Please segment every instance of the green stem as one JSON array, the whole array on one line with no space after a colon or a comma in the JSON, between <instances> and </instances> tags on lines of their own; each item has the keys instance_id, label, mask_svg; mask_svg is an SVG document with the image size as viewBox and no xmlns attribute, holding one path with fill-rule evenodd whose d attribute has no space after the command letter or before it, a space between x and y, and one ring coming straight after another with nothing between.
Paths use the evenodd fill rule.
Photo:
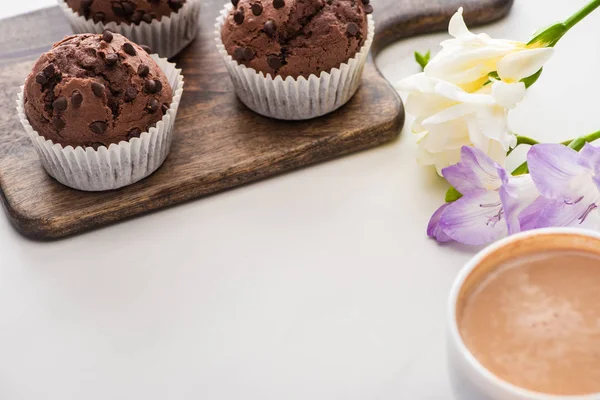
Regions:
<instances>
[{"instance_id":1,"label":"green stem","mask_svg":"<svg viewBox=\"0 0 600 400\"><path fill-rule=\"evenodd\" d=\"M593 0L581 9L566 20L564 22L567 31L570 29L583 19L600 6L600 0Z\"/></svg>"},{"instance_id":2,"label":"green stem","mask_svg":"<svg viewBox=\"0 0 600 400\"><path fill-rule=\"evenodd\" d=\"M586 143L590 143L598 139L600 139L600 131L597 131L582 137L573 140L568 143L568 147L569 147L577 151L581 150L585 144Z\"/></svg>"},{"instance_id":3,"label":"green stem","mask_svg":"<svg viewBox=\"0 0 600 400\"><path fill-rule=\"evenodd\" d=\"M516 135L517 141L516 145L507 152L507 155L510 155L514 149L520 145L524 144L532 146L540 143L534 139L524 136Z\"/></svg>"}]
</instances>

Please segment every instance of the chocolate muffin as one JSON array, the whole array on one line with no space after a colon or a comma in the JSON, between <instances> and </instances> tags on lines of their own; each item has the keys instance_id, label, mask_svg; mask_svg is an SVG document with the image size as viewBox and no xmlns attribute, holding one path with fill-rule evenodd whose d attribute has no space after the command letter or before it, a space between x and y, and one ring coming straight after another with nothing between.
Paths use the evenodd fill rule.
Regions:
<instances>
[{"instance_id":1,"label":"chocolate muffin","mask_svg":"<svg viewBox=\"0 0 600 400\"><path fill-rule=\"evenodd\" d=\"M25 114L33 129L46 139L65 146L100 147L138 137L161 119L169 108L173 94L165 75L152 58L139 46L120 35L106 31L102 34L84 34L70 36L55 44L51 50L40 57L25 82L24 95L24 106Z\"/></svg>"},{"instance_id":2,"label":"chocolate muffin","mask_svg":"<svg viewBox=\"0 0 600 400\"><path fill-rule=\"evenodd\" d=\"M367 15L373 11L367 0L231 0L234 6L226 19L221 31L223 43L228 53L239 63L265 74L279 75L284 79L289 76L296 78L300 76L307 78L312 74L318 75L323 71L328 71L339 66L354 56L364 44L368 33Z\"/></svg>"},{"instance_id":3,"label":"chocolate muffin","mask_svg":"<svg viewBox=\"0 0 600 400\"><path fill-rule=\"evenodd\" d=\"M142 22L151 22L156 19L160 21L162 17L167 16L183 7L186 0L80 0L65 0L68 6L76 12L83 16L94 20L94 22L100 22L104 23L111 22L130 24L138 24Z\"/></svg>"}]
</instances>

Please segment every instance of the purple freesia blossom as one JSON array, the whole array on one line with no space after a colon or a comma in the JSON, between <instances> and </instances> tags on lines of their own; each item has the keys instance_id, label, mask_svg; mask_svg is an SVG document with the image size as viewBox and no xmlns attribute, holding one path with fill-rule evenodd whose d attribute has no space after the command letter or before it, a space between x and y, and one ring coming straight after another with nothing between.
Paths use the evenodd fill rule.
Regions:
<instances>
[{"instance_id":1,"label":"purple freesia blossom","mask_svg":"<svg viewBox=\"0 0 600 400\"><path fill-rule=\"evenodd\" d=\"M464 196L454 202L442 205L434 214L431 219L427 230L428 236L432 237L441 242L446 242L452 240L470 245L480 245L485 244L521 230L519 214L539 197L539 193L536 189L533 181L529 175L513 177L481 151L473 147L463 146L461 150L461 161L455 165L442 169L442 176Z\"/></svg>"},{"instance_id":2,"label":"purple freesia blossom","mask_svg":"<svg viewBox=\"0 0 600 400\"><path fill-rule=\"evenodd\" d=\"M518 218L523 229L533 229L554 226L562 226L581 225L587 220L591 212L600 206L600 149L588 144L579 152L559 144L539 144L532 147L528 152L527 159L532 179L542 196L524 210Z\"/></svg>"}]
</instances>

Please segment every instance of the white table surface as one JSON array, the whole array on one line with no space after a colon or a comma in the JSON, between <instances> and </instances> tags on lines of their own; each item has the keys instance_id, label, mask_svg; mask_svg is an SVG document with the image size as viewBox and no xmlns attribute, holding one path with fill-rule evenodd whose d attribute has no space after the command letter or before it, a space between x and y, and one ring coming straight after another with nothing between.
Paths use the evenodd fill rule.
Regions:
<instances>
[{"instance_id":1,"label":"white table surface","mask_svg":"<svg viewBox=\"0 0 600 400\"><path fill-rule=\"evenodd\" d=\"M0 215L0 400L157 400L408 399L450 399L444 340L446 297L455 274L477 249L439 245L425 237L425 228L431 213L442 203L446 186L432 170L415 165L415 139L406 128L400 139L388 145L287 174L51 244L25 240ZM600 52L600 12L576 27L559 45L543 75L511 118L514 131L548 141L565 139L600 129L598 107ZM587 1L517 0L509 18L483 29L494 36L525 40L533 30L565 17ZM437 34L404 41L388 48L377 60L385 76L393 81L418 71L411 52L433 48L447 35ZM53 4L52 0L3 1L1 18Z\"/></svg>"}]
</instances>

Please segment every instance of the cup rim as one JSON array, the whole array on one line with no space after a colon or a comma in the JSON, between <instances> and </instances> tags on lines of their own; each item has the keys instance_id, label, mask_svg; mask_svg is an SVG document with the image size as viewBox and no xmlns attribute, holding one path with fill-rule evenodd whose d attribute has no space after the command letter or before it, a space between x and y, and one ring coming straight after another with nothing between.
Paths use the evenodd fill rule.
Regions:
<instances>
[{"instance_id":1,"label":"cup rim","mask_svg":"<svg viewBox=\"0 0 600 400\"><path fill-rule=\"evenodd\" d=\"M600 240L600 233L594 231L578 228L546 228L522 232L505 238L487 247L479 252L464 265L453 282L448 301L448 323L450 335L460 354L473 370L482 377L490 384L510 395L532 400L600 400L600 392L581 395L559 395L537 392L522 388L500 378L483 366L475 357L466 346L458 329L456 314L456 307L461 289L470 273L490 254L515 242L539 235L557 235L584 236Z\"/></svg>"}]
</instances>

